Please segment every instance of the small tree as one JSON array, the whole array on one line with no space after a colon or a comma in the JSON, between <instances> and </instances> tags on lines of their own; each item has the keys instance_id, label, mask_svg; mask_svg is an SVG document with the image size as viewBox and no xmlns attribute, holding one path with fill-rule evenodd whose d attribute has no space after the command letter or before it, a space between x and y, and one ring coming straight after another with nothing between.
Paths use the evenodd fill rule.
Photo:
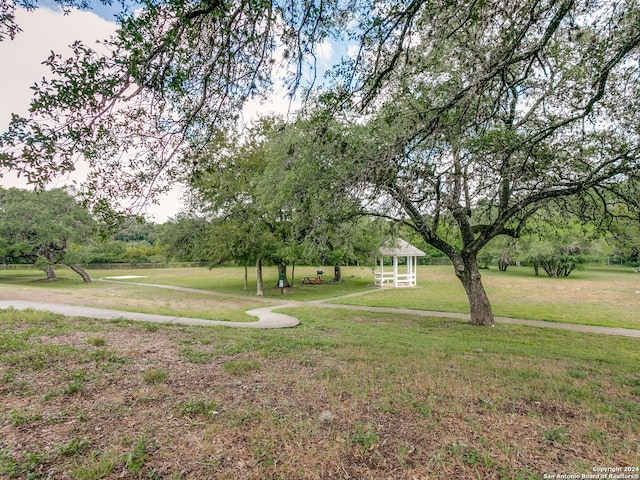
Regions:
<instances>
[{"instance_id":1,"label":"small tree","mask_svg":"<svg viewBox=\"0 0 640 480\"><path fill-rule=\"evenodd\" d=\"M77 201L63 189L36 192L12 188L7 190L0 190L0 236L4 239L1 252L4 257L21 258L32 263L45 272L48 280L56 280L54 265L64 264L80 275L85 282L90 282L90 277L76 262L79 258L69 253L72 242L86 241L94 231L95 223L88 211L79 205Z\"/></svg>"},{"instance_id":2,"label":"small tree","mask_svg":"<svg viewBox=\"0 0 640 480\"><path fill-rule=\"evenodd\" d=\"M546 272L549 277L566 277L570 275L577 266L587 261L587 252L583 246L576 242L563 245L555 245L551 242L546 241L536 244L526 256L525 261L533 266L535 275L538 276L540 266Z\"/></svg>"},{"instance_id":3,"label":"small tree","mask_svg":"<svg viewBox=\"0 0 640 480\"><path fill-rule=\"evenodd\" d=\"M592 224L585 223L567 213L556 209L548 209L531 219L528 234L521 239L524 252L524 261L533 266L535 275L538 275L540 267L551 277L567 277L580 265L589 262L592 245L598 234Z\"/></svg>"}]
</instances>

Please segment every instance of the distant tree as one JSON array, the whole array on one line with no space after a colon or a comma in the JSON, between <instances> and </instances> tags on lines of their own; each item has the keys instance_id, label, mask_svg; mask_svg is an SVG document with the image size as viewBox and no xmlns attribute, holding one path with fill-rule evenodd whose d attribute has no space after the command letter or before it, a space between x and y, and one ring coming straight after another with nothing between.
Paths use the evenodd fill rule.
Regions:
<instances>
[{"instance_id":1,"label":"distant tree","mask_svg":"<svg viewBox=\"0 0 640 480\"><path fill-rule=\"evenodd\" d=\"M135 243L139 245L153 246L155 244L158 226L152 223L148 222L141 218L132 217L123 221L124 226L117 231L113 236L114 240L130 244Z\"/></svg>"},{"instance_id":2,"label":"distant tree","mask_svg":"<svg viewBox=\"0 0 640 480\"><path fill-rule=\"evenodd\" d=\"M573 242L568 244L560 244L549 241L542 241L534 243L524 258L526 262L532 265L536 276L539 274L539 269L542 268L549 277L566 277L570 275L577 266L587 261L588 250L584 246L577 242Z\"/></svg>"},{"instance_id":3,"label":"distant tree","mask_svg":"<svg viewBox=\"0 0 640 480\"><path fill-rule=\"evenodd\" d=\"M164 255L167 261L190 262L195 262L206 261L207 257L206 251L208 222L204 219L199 217L180 214L157 227L156 242L158 248Z\"/></svg>"},{"instance_id":4,"label":"distant tree","mask_svg":"<svg viewBox=\"0 0 640 480\"><path fill-rule=\"evenodd\" d=\"M98 264L123 263L127 261L125 254L126 250L125 244L119 241L102 239L91 243L74 246L74 251L81 256L83 264Z\"/></svg>"},{"instance_id":5,"label":"distant tree","mask_svg":"<svg viewBox=\"0 0 640 480\"><path fill-rule=\"evenodd\" d=\"M265 139L264 132L269 128L269 120L264 120L261 124L252 128L244 139L238 136L218 137L216 146L202 153L202 158L195 163L188 180L192 188L192 197L193 205L210 223L206 233L207 239L206 257L214 264L233 259L247 266L249 262L255 262L257 280L256 295L263 295L263 284L262 269L265 262L280 262L276 252L280 246L277 234L284 219L270 217L264 206L259 200L260 185L268 161L265 149Z\"/></svg>"},{"instance_id":6,"label":"distant tree","mask_svg":"<svg viewBox=\"0 0 640 480\"><path fill-rule=\"evenodd\" d=\"M483 268L489 268L490 263L497 265L500 271L506 271L509 266L517 262L519 252L517 239L506 237L497 237L487 244L478 254L478 264Z\"/></svg>"},{"instance_id":7,"label":"distant tree","mask_svg":"<svg viewBox=\"0 0 640 480\"><path fill-rule=\"evenodd\" d=\"M606 226L607 233L605 236L607 242L613 249L616 255L632 266L640 266L640 210L631 205L625 204L616 206L616 215Z\"/></svg>"},{"instance_id":8,"label":"distant tree","mask_svg":"<svg viewBox=\"0 0 640 480\"><path fill-rule=\"evenodd\" d=\"M0 253L4 258L19 258L29 261L45 272L49 281L56 278L54 267L60 264L65 264L82 277L85 282L90 282L90 277L78 264L70 252L72 242L84 243L90 239L95 229L95 223L88 211L63 189L58 189L36 192L12 188L7 190L0 190L0 236L3 240Z\"/></svg>"},{"instance_id":9,"label":"distant tree","mask_svg":"<svg viewBox=\"0 0 640 480\"><path fill-rule=\"evenodd\" d=\"M358 229L359 221L365 214L359 199L349 191L339 187L338 166L334 141L339 138L341 125L337 123L328 124L321 119L301 117L287 124L277 121L265 131L264 149L267 162L257 189L257 200L267 213L267 218L276 219L271 224L279 243L276 253L279 257L280 269L287 279L285 265L294 265L298 261L307 261L318 256L334 265L334 277L341 278L340 267L354 250L354 241L364 240L363 231ZM315 142L318 135L322 135L323 141ZM371 232L370 237L376 236Z\"/></svg>"},{"instance_id":10,"label":"distant tree","mask_svg":"<svg viewBox=\"0 0 640 480\"><path fill-rule=\"evenodd\" d=\"M520 240L519 245L523 252L522 260L533 267L537 276L541 267L549 277L567 277L580 265L593 260L592 252L594 243L600 235L593 223L586 222L563 209L553 208L548 208L543 211L540 211L530 219L527 230Z\"/></svg>"}]
</instances>

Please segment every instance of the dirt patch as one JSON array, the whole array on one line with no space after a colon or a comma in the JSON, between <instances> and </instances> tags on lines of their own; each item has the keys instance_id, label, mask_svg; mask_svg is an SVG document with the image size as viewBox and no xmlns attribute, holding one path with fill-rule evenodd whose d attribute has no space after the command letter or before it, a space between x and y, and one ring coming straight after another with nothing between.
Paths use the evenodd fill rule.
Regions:
<instances>
[{"instance_id":1,"label":"dirt patch","mask_svg":"<svg viewBox=\"0 0 640 480\"><path fill-rule=\"evenodd\" d=\"M69 479L104 471L100 478L186 478L190 479L327 478L390 479L431 478L505 478L561 471L571 472L580 461L595 465L613 464L604 447L584 440L590 419L581 409L555 401L510 400L502 403L492 396L479 396L463 384L452 381L461 372L451 369L451 378L433 378L414 383L399 375L396 395L381 392L372 381L375 371L363 376L361 360L342 360L312 348L279 355L277 345L286 345L286 337L279 337L263 356L261 345L265 334L198 331L175 327L109 326L85 321L83 331L34 335L28 339L30 348L6 353L0 374L1 415L0 420L0 474L10 478L43 477ZM44 363L25 363L26 359L38 359L41 351L45 351ZM624 458L639 458L637 448Z\"/></svg>"}]
</instances>

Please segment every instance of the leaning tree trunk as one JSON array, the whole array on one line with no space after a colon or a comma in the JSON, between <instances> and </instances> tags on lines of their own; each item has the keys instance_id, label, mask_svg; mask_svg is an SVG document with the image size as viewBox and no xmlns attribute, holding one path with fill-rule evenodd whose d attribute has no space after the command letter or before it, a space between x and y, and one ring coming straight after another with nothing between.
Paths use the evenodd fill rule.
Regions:
<instances>
[{"instance_id":1,"label":"leaning tree trunk","mask_svg":"<svg viewBox=\"0 0 640 480\"><path fill-rule=\"evenodd\" d=\"M258 258L256 262L257 282L257 288L256 295L259 296L264 296L263 289L262 265L262 261L261 258Z\"/></svg>"},{"instance_id":2,"label":"leaning tree trunk","mask_svg":"<svg viewBox=\"0 0 640 480\"><path fill-rule=\"evenodd\" d=\"M81 276L84 282L87 283L91 283L91 281L90 277L86 271L80 267L76 265L69 265L70 268L76 273Z\"/></svg>"},{"instance_id":3,"label":"leaning tree trunk","mask_svg":"<svg viewBox=\"0 0 640 480\"><path fill-rule=\"evenodd\" d=\"M463 285L469 301L470 309L471 324L476 325L494 325L495 322L489 300L481 280L481 276L479 268L477 264L477 259L475 255L469 255L452 259L454 264L456 274Z\"/></svg>"},{"instance_id":4,"label":"leaning tree trunk","mask_svg":"<svg viewBox=\"0 0 640 480\"><path fill-rule=\"evenodd\" d=\"M511 263L508 253L509 252L503 251L498 261L498 266L500 271L506 271L508 267Z\"/></svg>"}]
</instances>

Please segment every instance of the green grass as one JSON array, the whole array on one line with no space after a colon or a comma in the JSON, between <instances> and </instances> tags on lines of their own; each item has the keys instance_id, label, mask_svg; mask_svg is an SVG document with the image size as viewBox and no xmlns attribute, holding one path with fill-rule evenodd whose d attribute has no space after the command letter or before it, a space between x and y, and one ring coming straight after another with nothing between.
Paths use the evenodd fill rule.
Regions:
<instances>
[{"instance_id":1,"label":"green grass","mask_svg":"<svg viewBox=\"0 0 640 480\"><path fill-rule=\"evenodd\" d=\"M0 281L8 290L18 287L64 293L73 287L76 296L85 296L91 305L104 306L107 297L109 307L127 311L231 321L254 321L245 311L263 304L256 301L254 271L250 271L249 292L243 290L244 269L240 268L226 267L217 269L195 268L108 270L96 270L91 272L95 280L108 276L141 275L147 278L135 279L115 284L96 281L89 285L82 284L80 279L75 280L72 272L60 271L61 282L34 282L34 271L4 271ZM532 269L524 267L511 267L504 273L496 269L483 271L483 281L496 316L615 327L640 328L640 277L630 269L601 267L576 270L567 278L534 277ZM346 304L466 313L470 310L464 291L450 266L419 266L419 287L414 289L388 289L335 301ZM276 284L276 268L265 268L265 294L266 298L306 301L338 297L354 293L372 291L371 283L373 279L370 268L348 267L343 268L343 282L320 285L302 285L303 276L315 274L316 267L297 267L295 287L281 295L279 289L271 287ZM216 295L181 292L134 285L135 282L170 285L236 294L232 301Z\"/></svg>"},{"instance_id":2,"label":"green grass","mask_svg":"<svg viewBox=\"0 0 640 480\"><path fill-rule=\"evenodd\" d=\"M110 322L13 311L0 311L0 330L5 348L0 350L0 426L6 434L0 442L0 474L10 478L42 478L49 474L79 478L105 478L125 474L132 478L178 478L184 470L194 478L312 478L316 477L387 478L401 472L409 478L453 478L523 478L537 478L548 472L589 473L594 465L640 464L640 352L637 339L501 324L493 328L475 327L456 320L299 306L282 310L301 319L299 328L267 331L161 325L152 330L137 322ZM34 368L14 358L44 358L55 344L64 354L50 355L47 364ZM109 338L107 344L96 349L87 338ZM61 390L75 386L78 390L68 395Z\"/></svg>"},{"instance_id":3,"label":"green grass","mask_svg":"<svg viewBox=\"0 0 640 480\"><path fill-rule=\"evenodd\" d=\"M159 369L151 369L146 371L142 375L143 380L146 384L153 385L166 383L168 375L165 370Z\"/></svg>"},{"instance_id":4,"label":"green grass","mask_svg":"<svg viewBox=\"0 0 640 480\"><path fill-rule=\"evenodd\" d=\"M533 275L532 269L524 267L510 267L508 271L486 270L482 272L484 284L496 316L580 324L640 329L640 275L634 274L631 269L593 268L576 271L566 278L552 278ZM462 287L450 266L420 266L419 271L419 286L415 289L389 289L373 294L337 300L335 303L383 307L389 307L464 313L469 313L468 301Z\"/></svg>"},{"instance_id":5,"label":"green grass","mask_svg":"<svg viewBox=\"0 0 640 480\"><path fill-rule=\"evenodd\" d=\"M147 277L122 281L132 283L141 282L145 283L175 285L183 287L253 296L256 290L255 269L249 269L248 291L244 292L244 269L236 267L225 267L210 269L204 267L185 269L174 268L168 269L96 270L91 272L95 279L113 276L140 275ZM370 268L362 267L344 267L343 272L343 281L338 283L332 282L333 275L325 275L326 283L319 285L308 285L302 283L304 276L315 276L317 267L299 266L295 269L294 287L281 294L280 289L276 288L278 276L275 267L265 268L263 273L264 289L264 296L268 298L288 298L304 301L321 299L369 290L373 279ZM323 267L325 272L333 272L332 268ZM289 267L288 274L291 282L291 271Z\"/></svg>"}]
</instances>

